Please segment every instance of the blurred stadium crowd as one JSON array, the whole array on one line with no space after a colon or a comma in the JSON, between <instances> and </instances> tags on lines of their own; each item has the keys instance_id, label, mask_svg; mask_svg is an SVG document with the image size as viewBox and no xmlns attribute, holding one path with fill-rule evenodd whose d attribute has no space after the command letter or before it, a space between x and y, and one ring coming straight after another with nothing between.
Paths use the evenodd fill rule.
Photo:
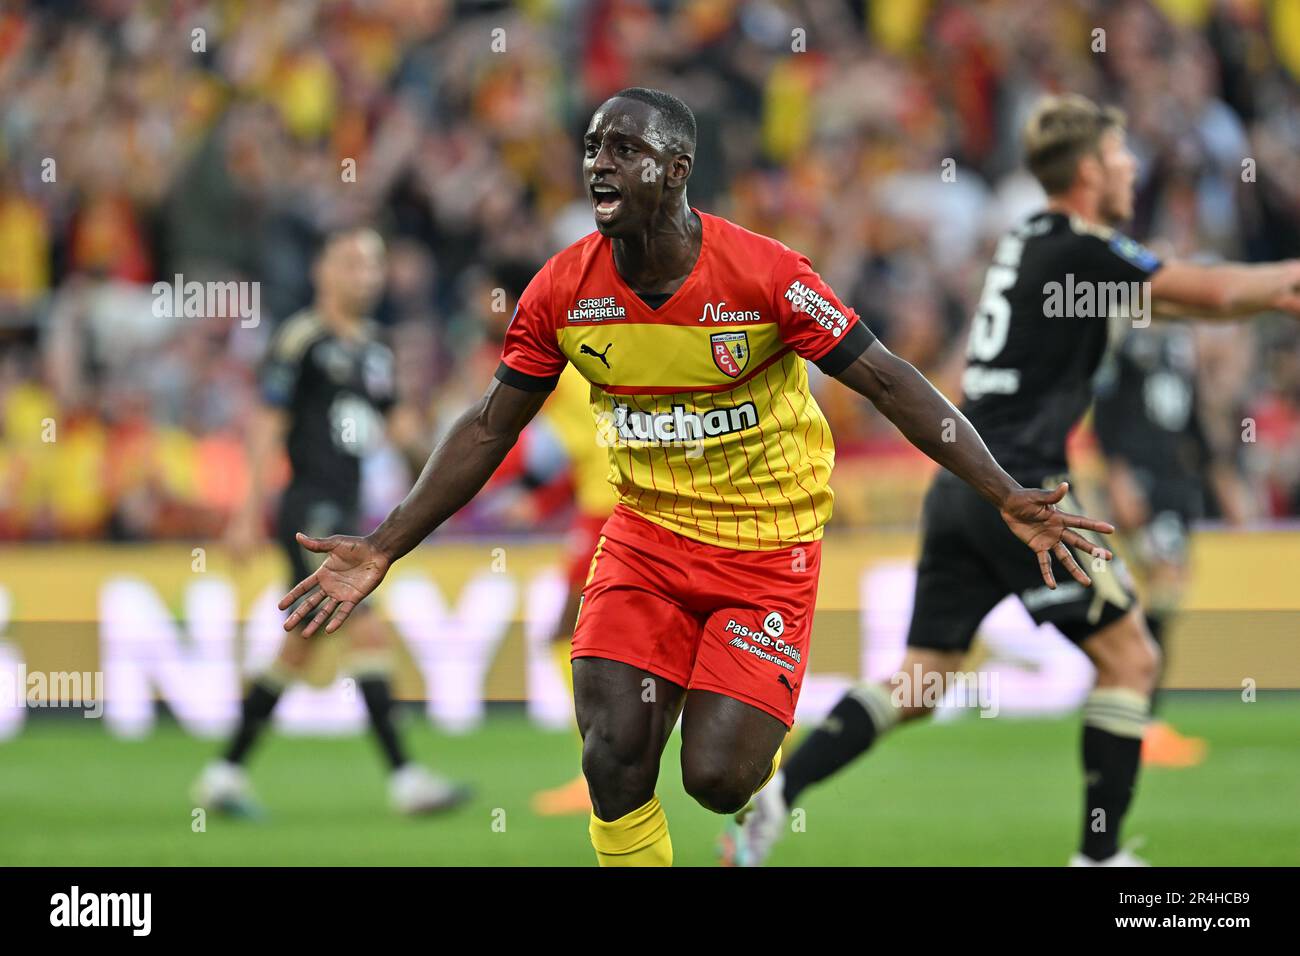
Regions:
<instances>
[{"instance_id":1,"label":"blurred stadium crowd","mask_svg":"<svg viewBox=\"0 0 1300 956\"><path fill-rule=\"evenodd\" d=\"M373 222L389 240L389 284L379 313L397 344L401 393L433 432L478 395L491 374L508 312L494 311L494 288L515 297L545 257L593 228L580 176L579 135L596 103L624 85L658 86L683 96L696 111L701 131L691 202L801 249L884 340L955 397L966 328L994 237L1042 198L1017 165L1018 125L1040 93L1071 89L1124 107L1142 166L1135 237L1165 236L1164 253L1268 260L1300 254L1300 1L1168 0L1153 3L890 0L648 2L556 0L495 4L425 0L287 0L283 3L87 0L6 8L0 24L0 539L143 538L214 534L244 490L241 426L255 397L254 367L274 325L311 300L309 264L322 234L345 223ZM1300 516L1300 340L1288 325L1263 321L1199 333L1206 430L1254 490L1255 518ZM237 317L159 318L151 286L181 273L185 279L260 282L261 324L243 329ZM844 463L911 461L893 430L847 390L816 384ZM395 458L380 457L369 471L378 509L407 482ZM1256 420L1256 443L1241 443L1244 417Z\"/></svg>"}]
</instances>

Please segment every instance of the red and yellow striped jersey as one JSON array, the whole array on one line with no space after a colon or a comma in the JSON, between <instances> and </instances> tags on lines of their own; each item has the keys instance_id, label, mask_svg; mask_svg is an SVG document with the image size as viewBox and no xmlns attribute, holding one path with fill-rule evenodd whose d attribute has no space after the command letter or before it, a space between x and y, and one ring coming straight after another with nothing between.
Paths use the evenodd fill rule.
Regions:
<instances>
[{"instance_id":1,"label":"red and yellow striped jersey","mask_svg":"<svg viewBox=\"0 0 1300 956\"><path fill-rule=\"evenodd\" d=\"M511 320L497 377L506 384L531 390L552 389L568 362L588 380L595 424L592 439L606 448L619 501L650 520L694 540L745 550L770 550L820 538L834 501L828 483L835 452L828 426L810 391L805 358L833 375L849 365L875 340L855 313L840 302L801 254L719 217L698 213L703 229L699 259L683 285L658 308L652 308L625 283L614 265L612 241L594 232L551 258L527 287Z\"/></svg>"},{"instance_id":2,"label":"red and yellow striped jersey","mask_svg":"<svg viewBox=\"0 0 1300 956\"><path fill-rule=\"evenodd\" d=\"M580 513L589 516L609 516L618 499L609 481L611 464L605 450L593 437L596 423L590 405L590 390L588 384L573 365L564 370L554 391L539 414L546 419L568 458L571 466L575 502Z\"/></svg>"}]
</instances>

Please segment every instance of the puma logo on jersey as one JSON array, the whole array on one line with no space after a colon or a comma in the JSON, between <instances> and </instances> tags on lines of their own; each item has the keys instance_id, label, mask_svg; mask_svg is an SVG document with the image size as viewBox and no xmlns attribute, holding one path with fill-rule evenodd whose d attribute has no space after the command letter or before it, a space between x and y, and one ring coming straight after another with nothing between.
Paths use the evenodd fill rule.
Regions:
<instances>
[{"instance_id":1,"label":"puma logo on jersey","mask_svg":"<svg viewBox=\"0 0 1300 956\"><path fill-rule=\"evenodd\" d=\"M613 343L609 343L602 352L597 352L589 346L585 344L580 345L580 354L593 356L599 359L607 369L611 368L606 356Z\"/></svg>"},{"instance_id":2,"label":"puma logo on jersey","mask_svg":"<svg viewBox=\"0 0 1300 956\"><path fill-rule=\"evenodd\" d=\"M799 684L791 684L784 674L777 675L777 682L785 686L789 693L793 703L793 696Z\"/></svg>"}]
</instances>

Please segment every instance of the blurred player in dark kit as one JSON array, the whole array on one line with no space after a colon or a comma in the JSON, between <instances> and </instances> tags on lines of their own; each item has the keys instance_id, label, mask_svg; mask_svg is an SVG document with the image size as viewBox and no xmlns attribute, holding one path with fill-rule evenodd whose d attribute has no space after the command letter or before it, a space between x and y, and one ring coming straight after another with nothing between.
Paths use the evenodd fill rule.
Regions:
<instances>
[{"instance_id":1,"label":"blurred player in dark kit","mask_svg":"<svg viewBox=\"0 0 1300 956\"><path fill-rule=\"evenodd\" d=\"M250 494L228 528L227 542L237 561L247 558L262 539L270 470L281 448L287 453L293 475L279 502L274 539L287 555L294 580L307 576L319 561L295 541L294 532L305 527L320 535L357 530L362 458L386 435L417 462L425 451L418 431L396 403L393 355L369 315L384 288L385 250L381 236L368 228L337 232L326 241L314 265L315 300L312 306L288 318L277 330L260 373L261 404L254 414L247 442L251 477ZM378 615L367 610L347 628L351 667L389 772L389 797L395 810L412 814L444 811L465 799L466 791L409 760L393 721L390 681L394 635ZM194 787L194 799L201 805L238 814L257 813L244 766L252 746L266 728L285 686L304 674L313 644L297 633L286 634L275 662L254 679L243 702L240 722L221 758L207 765Z\"/></svg>"},{"instance_id":2,"label":"blurred player in dark kit","mask_svg":"<svg viewBox=\"0 0 1300 956\"><path fill-rule=\"evenodd\" d=\"M1183 598L1188 582L1191 525L1205 514L1205 496L1215 475L1224 475L1199 420L1196 343L1192 329L1170 323L1136 333L1123 334L1097 376L1093 426L1107 463L1106 492L1117 527L1125 539L1130 563L1144 584L1146 625L1162 652L1162 674L1167 656L1166 631ZM1182 736L1166 721L1153 719L1143 740L1143 762L1168 767L1193 766L1204 760L1205 741ZM1221 499L1236 489L1231 482L1220 481L1212 487ZM1153 717L1158 703L1158 687L1152 698Z\"/></svg>"}]
</instances>

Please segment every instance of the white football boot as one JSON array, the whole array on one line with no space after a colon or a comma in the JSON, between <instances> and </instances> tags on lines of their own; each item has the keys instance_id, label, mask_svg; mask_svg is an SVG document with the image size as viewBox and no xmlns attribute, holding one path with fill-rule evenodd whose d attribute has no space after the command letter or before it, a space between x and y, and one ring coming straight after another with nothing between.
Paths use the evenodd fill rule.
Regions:
<instances>
[{"instance_id":1,"label":"white football boot","mask_svg":"<svg viewBox=\"0 0 1300 956\"><path fill-rule=\"evenodd\" d=\"M468 788L436 775L418 764L408 763L392 773L389 782L389 797L394 810L409 815L430 814L448 810L464 802L470 795Z\"/></svg>"},{"instance_id":2,"label":"white football boot","mask_svg":"<svg viewBox=\"0 0 1300 956\"><path fill-rule=\"evenodd\" d=\"M789 824L790 811L784 798L784 774L779 770L769 783L753 796L750 803L730 821L720 840L719 850L722 866L749 867L762 866Z\"/></svg>"},{"instance_id":3,"label":"white football boot","mask_svg":"<svg viewBox=\"0 0 1300 956\"><path fill-rule=\"evenodd\" d=\"M192 788L191 795L196 805L205 809L234 816L253 818L262 817L262 810L252 794L247 774L242 766L223 760L217 760L209 763L203 770Z\"/></svg>"},{"instance_id":4,"label":"white football boot","mask_svg":"<svg viewBox=\"0 0 1300 956\"><path fill-rule=\"evenodd\" d=\"M1136 855L1128 846L1121 849L1111 856L1101 860L1096 860L1076 852L1071 858L1068 865L1072 867L1150 867L1151 863ZM1131 847L1140 845L1140 841L1130 845Z\"/></svg>"}]
</instances>

